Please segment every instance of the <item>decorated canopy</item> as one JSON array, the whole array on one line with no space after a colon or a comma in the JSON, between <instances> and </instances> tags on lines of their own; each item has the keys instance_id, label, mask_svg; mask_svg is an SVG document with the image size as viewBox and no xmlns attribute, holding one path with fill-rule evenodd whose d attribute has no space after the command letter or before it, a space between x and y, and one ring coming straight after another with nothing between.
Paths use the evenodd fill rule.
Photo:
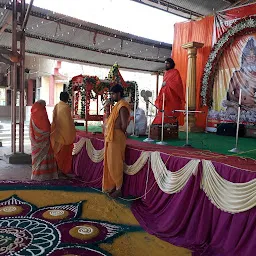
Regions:
<instances>
[{"instance_id":1,"label":"decorated canopy","mask_svg":"<svg viewBox=\"0 0 256 256\"><path fill-rule=\"evenodd\" d=\"M136 81L127 81L125 82L119 70L118 64L116 63L111 67L107 80L101 80L96 76L80 75L76 76L71 79L67 88L68 93L72 96L69 103L73 111L73 116L76 117L87 120L88 121L92 121L89 114L90 107L90 103L91 99L96 99L98 103L98 97L101 96L101 100L103 104L107 98L110 87L118 83L122 85L125 93L125 97L129 97L131 102L135 102L135 98L138 100L138 87ZM81 110L79 114L78 110L78 105L80 100L81 102ZM102 116L97 114L98 118L92 118L95 120L101 120ZM136 90L137 96L135 97L135 92Z\"/></svg>"}]
</instances>

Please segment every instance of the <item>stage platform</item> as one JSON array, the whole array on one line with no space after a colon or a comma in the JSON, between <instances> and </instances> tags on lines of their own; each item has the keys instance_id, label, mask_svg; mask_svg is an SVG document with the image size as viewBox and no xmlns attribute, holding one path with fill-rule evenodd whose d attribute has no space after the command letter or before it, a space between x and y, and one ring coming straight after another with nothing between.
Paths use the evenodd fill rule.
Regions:
<instances>
[{"instance_id":1,"label":"stage platform","mask_svg":"<svg viewBox=\"0 0 256 256\"><path fill-rule=\"evenodd\" d=\"M256 223L256 161L252 159L224 155L196 149L187 149L179 147L153 145L134 140L128 138L125 160L126 165L123 188L123 194L125 198L131 197L135 198L131 208L135 217L147 232L175 245L187 248L194 251L194 255L216 256L233 255L254 255L256 248L256 233L254 227ZM104 143L102 134L95 134L78 131L77 136L77 141L84 141L84 145L79 153L73 158L73 168L74 174L82 179L85 186L101 189L102 182Z\"/></svg>"},{"instance_id":2,"label":"stage platform","mask_svg":"<svg viewBox=\"0 0 256 256\"><path fill-rule=\"evenodd\" d=\"M195 149L200 150L208 154L211 153L217 153L229 156L238 156L244 158L251 158L256 160L256 138L244 138L246 137L239 138L239 143L238 145L241 152L238 154L231 153L229 150L235 147L235 138L228 136L220 136L213 133L189 133L189 142ZM179 132L179 138L177 139L167 140L167 146L181 147L185 144L186 140L186 132ZM101 133L102 131L101 127L97 126L89 126L88 128L89 132ZM138 138L129 136L129 139L138 141L142 142L146 137L142 136ZM79 131L83 132L85 127L76 127ZM151 145L155 145L155 141L154 143ZM256 166L255 169L256 171Z\"/></svg>"}]
</instances>

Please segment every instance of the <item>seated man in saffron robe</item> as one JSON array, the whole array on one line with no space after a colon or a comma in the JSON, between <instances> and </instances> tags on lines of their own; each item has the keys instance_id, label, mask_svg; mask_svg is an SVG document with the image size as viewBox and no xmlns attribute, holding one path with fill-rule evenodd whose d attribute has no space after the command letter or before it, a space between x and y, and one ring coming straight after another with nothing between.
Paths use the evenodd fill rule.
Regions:
<instances>
[{"instance_id":1,"label":"seated man in saffron robe","mask_svg":"<svg viewBox=\"0 0 256 256\"><path fill-rule=\"evenodd\" d=\"M51 127L51 143L57 163L58 169L64 174L69 174L72 170L72 157L73 143L75 139L76 135L76 131L75 127L74 122L71 115L71 110L67 103L69 99L69 94L66 92L60 92L60 101L55 107L53 111L53 121Z\"/></svg>"},{"instance_id":2,"label":"seated man in saffron robe","mask_svg":"<svg viewBox=\"0 0 256 256\"><path fill-rule=\"evenodd\" d=\"M164 75L162 87L157 98L155 102L155 104L159 111L158 112L153 122L153 124L161 124L162 122L162 112L161 112L163 105L163 94L165 94L165 99L164 112L165 116L164 119L164 123L173 123L175 120L180 114L179 112L174 113L173 111L183 109L185 101L184 94L184 92L182 82L179 71L173 67L175 67L175 64L173 60L174 59L169 58L165 60L166 67L166 71ZM171 118L174 117L176 118Z\"/></svg>"},{"instance_id":3,"label":"seated man in saffron robe","mask_svg":"<svg viewBox=\"0 0 256 256\"><path fill-rule=\"evenodd\" d=\"M117 84L110 89L110 93L112 101L116 102L115 106L113 107L109 117L108 117L105 129L105 144L104 163L103 182L102 186L103 192L109 193L111 197L116 198L121 196L121 190L123 182L123 173L125 156L126 140L126 130L128 125L129 119L129 113L130 109L129 107L129 103L123 99L124 95L123 89L121 85Z\"/></svg>"},{"instance_id":4,"label":"seated man in saffron robe","mask_svg":"<svg viewBox=\"0 0 256 256\"><path fill-rule=\"evenodd\" d=\"M54 157L53 151L51 146L50 139L51 127L45 107L46 105L45 101L40 100L33 104L31 109L30 128L30 136L32 152L32 171L31 180L37 180L41 181L46 180L58 179L58 175L56 163Z\"/></svg>"}]
</instances>

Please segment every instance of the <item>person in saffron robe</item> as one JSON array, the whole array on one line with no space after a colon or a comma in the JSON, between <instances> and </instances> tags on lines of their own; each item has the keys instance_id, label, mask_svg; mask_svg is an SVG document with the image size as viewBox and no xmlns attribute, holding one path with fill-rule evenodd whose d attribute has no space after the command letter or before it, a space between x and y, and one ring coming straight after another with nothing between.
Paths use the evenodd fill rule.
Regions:
<instances>
[{"instance_id":1,"label":"person in saffron robe","mask_svg":"<svg viewBox=\"0 0 256 256\"><path fill-rule=\"evenodd\" d=\"M172 123L176 120L170 117L176 117L176 118L181 114L178 112L174 113L173 111L175 110L179 110L183 109L185 101L184 92L182 82L179 71L173 67L175 67L175 64L173 60L174 59L169 58L165 60L166 67L166 71L164 75L162 87L157 98L155 102L155 104L159 111L158 112L153 122L153 124L161 124L162 122L162 110L161 112L163 105L163 94L165 94L165 104L164 111L165 115L164 119L164 123Z\"/></svg>"},{"instance_id":2,"label":"person in saffron robe","mask_svg":"<svg viewBox=\"0 0 256 256\"><path fill-rule=\"evenodd\" d=\"M72 170L72 157L73 143L75 139L76 133L75 125L71 115L71 110L67 103L69 99L69 94L66 92L60 92L60 101L55 107L53 111L53 121L51 127L51 143L54 153L55 158L57 162L58 169L64 174L69 174Z\"/></svg>"},{"instance_id":3,"label":"person in saffron robe","mask_svg":"<svg viewBox=\"0 0 256 256\"><path fill-rule=\"evenodd\" d=\"M126 143L126 130L129 122L130 110L129 103L123 99L124 95L123 89L121 85L117 84L110 89L110 93L112 101L116 102L115 106L113 107L109 117L108 117L105 129L105 144L104 161L103 182L102 186L103 192L109 193L110 196L114 198L121 196L121 190L123 182L123 173L125 153Z\"/></svg>"},{"instance_id":4,"label":"person in saffron robe","mask_svg":"<svg viewBox=\"0 0 256 256\"><path fill-rule=\"evenodd\" d=\"M37 180L41 181L46 180L58 179L58 175L56 163L50 141L50 137L51 127L45 107L46 105L45 101L40 100L33 104L31 109L30 128L30 136L32 151L32 171L31 180Z\"/></svg>"}]
</instances>

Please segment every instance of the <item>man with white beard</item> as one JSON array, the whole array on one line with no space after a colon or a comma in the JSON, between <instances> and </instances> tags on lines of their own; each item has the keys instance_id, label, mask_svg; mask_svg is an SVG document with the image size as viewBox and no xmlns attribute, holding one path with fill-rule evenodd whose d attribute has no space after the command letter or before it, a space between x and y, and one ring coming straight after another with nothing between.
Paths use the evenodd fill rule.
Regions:
<instances>
[{"instance_id":1,"label":"man with white beard","mask_svg":"<svg viewBox=\"0 0 256 256\"><path fill-rule=\"evenodd\" d=\"M135 123L135 134L139 136L140 135L144 135L146 134L147 126L147 118L144 110L138 107L138 103L136 108ZM127 134L130 135L133 133L134 125L134 103L130 103L130 109L131 107L130 116L130 122L127 128Z\"/></svg>"}]
</instances>

